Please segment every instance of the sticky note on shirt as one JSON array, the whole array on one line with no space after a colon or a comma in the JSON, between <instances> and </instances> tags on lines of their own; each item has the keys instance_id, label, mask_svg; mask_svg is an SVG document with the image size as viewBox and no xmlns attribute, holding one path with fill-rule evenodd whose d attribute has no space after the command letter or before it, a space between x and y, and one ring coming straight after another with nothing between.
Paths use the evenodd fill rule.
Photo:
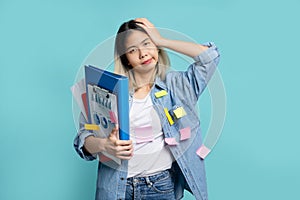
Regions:
<instances>
[{"instance_id":1,"label":"sticky note on shirt","mask_svg":"<svg viewBox=\"0 0 300 200\"><path fill-rule=\"evenodd\" d=\"M111 122L113 123L117 123L117 118L114 112L113 111L109 111L110 119Z\"/></svg>"},{"instance_id":2,"label":"sticky note on shirt","mask_svg":"<svg viewBox=\"0 0 300 200\"><path fill-rule=\"evenodd\" d=\"M84 127L86 130L100 130L99 126L95 124L85 124Z\"/></svg>"},{"instance_id":3,"label":"sticky note on shirt","mask_svg":"<svg viewBox=\"0 0 300 200\"><path fill-rule=\"evenodd\" d=\"M164 111L167 118L171 126L172 125L174 124L174 122L170 114L169 113L168 109L166 108L164 108Z\"/></svg>"},{"instance_id":4,"label":"sticky note on shirt","mask_svg":"<svg viewBox=\"0 0 300 200\"><path fill-rule=\"evenodd\" d=\"M167 92L165 90L161 90L161 91L155 93L155 97L158 98L162 97L163 96L167 95Z\"/></svg>"},{"instance_id":5,"label":"sticky note on shirt","mask_svg":"<svg viewBox=\"0 0 300 200\"><path fill-rule=\"evenodd\" d=\"M165 142L169 145L173 146L174 145L178 145L178 144L175 138L165 138Z\"/></svg>"},{"instance_id":6,"label":"sticky note on shirt","mask_svg":"<svg viewBox=\"0 0 300 200\"><path fill-rule=\"evenodd\" d=\"M183 140L189 139L191 136L191 132L190 127L187 127L180 130L181 137L180 138L181 142Z\"/></svg>"},{"instance_id":7,"label":"sticky note on shirt","mask_svg":"<svg viewBox=\"0 0 300 200\"><path fill-rule=\"evenodd\" d=\"M206 146L202 145L196 152L198 156L199 156L203 159L210 153L211 149L207 148Z\"/></svg>"},{"instance_id":8,"label":"sticky note on shirt","mask_svg":"<svg viewBox=\"0 0 300 200\"><path fill-rule=\"evenodd\" d=\"M178 119L186 115L186 113L183 107L179 107L177 108L173 111L177 119Z\"/></svg>"},{"instance_id":9,"label":"sticky note on shirt","mask_svg":"<svg viewBox=\"0 0 300 200\"><path fill-rule=\"evenodd\" d=\"M136 141L136 143L140 143L151 142L154 140L154 136L152 126L148 126L146 127L138 127L134 128L135 137Z\"/></svg>"}]
</instances>

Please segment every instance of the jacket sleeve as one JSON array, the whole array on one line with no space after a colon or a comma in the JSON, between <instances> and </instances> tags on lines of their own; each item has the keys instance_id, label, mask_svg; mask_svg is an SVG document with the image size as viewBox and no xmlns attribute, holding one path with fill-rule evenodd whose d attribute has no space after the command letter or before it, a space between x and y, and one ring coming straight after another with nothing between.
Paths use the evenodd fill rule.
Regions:
<instances>
[{"instance_id":1,"label":"jacket sleeve","mask_svg":"<svg viewBox=\"0 0 300 200\"><path fill-rule=\"evenodd\" d=\"M169 73L166 79L167 83L172 89L177 97L185 98L188 97L192 104L196 104L200 95L203 92L216 69L220 57L218 49L214 43L209 43L204 45L210 47L194 58L194 63L191 64L185 72L173 72Z\"/></svg>"},{"instance_id":2,"label":"jacket sleeve","mask_svg":"<svg viewBox=\"0 0 300 200\"><path fill-rule=\"evenodd\" d=\"M78 133L75 138L74 141L74 147L76 151L79 155L82 158L89 161L96 159L98 157L95 155L93 155L86 151L84 147L85 138L89 136L94 135L93 133L89 131L84 129L84 124L86 124L87 123L82 113L81 112L79 119L79 129Z\"/></svg>"}]
</instances>

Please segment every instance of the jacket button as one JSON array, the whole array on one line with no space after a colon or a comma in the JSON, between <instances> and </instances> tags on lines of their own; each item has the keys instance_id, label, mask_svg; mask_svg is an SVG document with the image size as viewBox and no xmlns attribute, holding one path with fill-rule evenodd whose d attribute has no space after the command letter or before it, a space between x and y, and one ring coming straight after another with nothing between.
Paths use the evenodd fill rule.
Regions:
<instances>
[{"instance_id":1,"label":"jacket button","mask_svg":"<svg viewBox=\"0 0 300 200\"><path fill-rule=\"evenodd\" d=\"M124 178L123 177L120 178L123 182Z\"/></svg>"}]
</instances>

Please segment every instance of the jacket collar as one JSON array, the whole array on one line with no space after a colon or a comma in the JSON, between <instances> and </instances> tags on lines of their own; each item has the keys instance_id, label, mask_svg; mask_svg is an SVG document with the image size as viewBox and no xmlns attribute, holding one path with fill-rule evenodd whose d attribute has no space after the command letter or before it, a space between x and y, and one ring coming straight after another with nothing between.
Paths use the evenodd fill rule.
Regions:
<instances>
[{"instance_id":1,"label":"jacket collar","mask_svg":"<svg viewBox=\"0 0 300 200\"><path fill-rule=\"evenodd\" d=\"M159 78L161 77L157 77L155 78L154 87L155 87L160 90L167 90L167 87L165 81L163 81ZM134 93L134 89L131 89L129 92L129 96L132 97Z\"/></svg>"},{"instance_id":2,"label":"jacket collar","mask_svg":"<svg viewBox=\"0 0 300 200\"><path fill-rule=\"evenodd\" d=\"M156 77L155 82L154 84L156 85L154 86L162 90L167 90L167 87L165 81L163 81L159 78L161 77Z\"/></svg>"}]
</instances>

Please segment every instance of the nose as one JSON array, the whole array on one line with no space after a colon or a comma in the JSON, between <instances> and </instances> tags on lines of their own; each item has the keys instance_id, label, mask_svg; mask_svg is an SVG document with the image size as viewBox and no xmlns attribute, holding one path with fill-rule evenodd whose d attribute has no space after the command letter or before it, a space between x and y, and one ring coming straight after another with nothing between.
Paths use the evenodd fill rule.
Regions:
<instances>
[{"instance_id":1,"label":"nose","mask_svg":"<svg viewBox=\"0 0 300 200\"><path fill-rule=\"evenodd\" d=\"M142 59L146 57L147 56L147 52L146 49L142 48L140 48L139 51L139 58Z\"/></svg>"}]
</instances>

